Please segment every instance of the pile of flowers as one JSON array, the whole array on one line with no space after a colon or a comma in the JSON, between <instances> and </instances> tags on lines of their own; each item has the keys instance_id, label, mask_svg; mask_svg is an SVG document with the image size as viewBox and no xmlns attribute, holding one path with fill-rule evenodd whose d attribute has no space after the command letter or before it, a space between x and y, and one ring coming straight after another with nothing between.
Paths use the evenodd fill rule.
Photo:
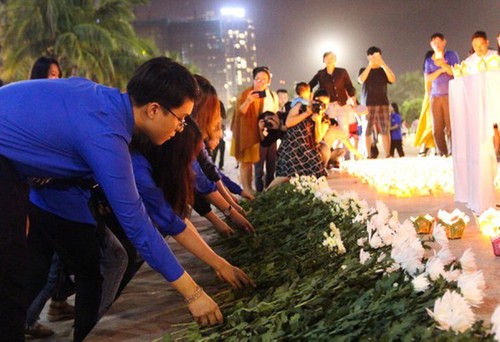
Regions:
<instances>
[{"instance_id":1,"label":"pile of flowers","mask_svg":"<svg viewBox=\"0 0 500 342\"><path fill-rule=\"evenodd\" d=\"M476 321L472 308L483 302L484 276L477 268L473 253L468 249L459 259L450 252L445 232L438 224L429 240L420 240L410 220L400 223L396 211L391 211L380 201L372 208L355 193L337 193L330 189L324 178L296 177L290 182L260 196L246 204L250 219L259 232L254 236L243 235L221 240L215 248L232 263L244 268L257 283L257 289L223 290L213 296L223 309L225 320L224 325L208 328L199 328L194 322L180 326L167 337L172 340L224 340L235 341L255 339L264 340L331 340L337 338L348 340L434 340L463 339L500 340L500 308L495 309L491 326L484 326L481 321ZM439 247L433 251L431 244Z\"/></svg>"}]
</instances>

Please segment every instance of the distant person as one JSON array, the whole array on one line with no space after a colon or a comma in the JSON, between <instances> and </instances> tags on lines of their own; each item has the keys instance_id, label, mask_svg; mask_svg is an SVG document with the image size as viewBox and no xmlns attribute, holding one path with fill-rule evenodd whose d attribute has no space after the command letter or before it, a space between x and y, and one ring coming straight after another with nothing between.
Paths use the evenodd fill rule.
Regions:
<instances>
[{"instance_id":1,"label":"distant person","mask_svg":"<svg viewBox=\"0 0 500 342\"><path fill-rule=\"evenodd\" d=\"M317 87L326 90L330 97L330 104L338 103L338 105L343 106L347 104L349 97L353 103L356 103L356 91L346 69L340 68L336 66L337 57L332 51L328 51L323 54L323 61L325 65L325 68L318 71L314 76L309 83L312 92Z\"/></svg>"},{"instance_id":2,"label":"distant person","mask_svg":"<svg viewBox=\"0 0 500 342\"><path fill-rule=\"evenodd\" d=\"M430 108L430 96L432 85L432 81L424 79L424 97L422 101L421 109L415 132L415 137L414 146L419 147L419 157L426 157L430 150L434 151L435 145L434 139L432 131L432 118ZM434 54L434 50L429 50L426 54L424 58L424 63L423 68L425 72L425 61Z\"/></svg>"},{"instance_id":3,"label":"distant person","mask_svg":"<svg viewBox=\"0 0 500 342\"><path fill-rule=\"evenodd\" d=\"M441 156L448 156L450 152L448 146L451 148L452 137L450 116L448 95L449 91L449 82L453 77L452 66L459 63L459 56L455 51L445 50L447 42L442 33L434 33L430 39L430 45L434 53L425 60L424 72L426 81L432 83L430 97L430 104L432 120L433 135L437 149L437 153Z\"/></svg>"},{"instance_id":4,"label":"distant person","mask_svg":"<svg viewBox=\"0 0 500 342\"><path fill-rule=\"evenodd\" d=\"M273 160L266 160L268 156L276 155L273 151L276 147L271 146L261 155L260 133L258 127L258 116L265 111L270 111L276 113L278 109L278 101L276 93L272 92L269 88L271 80L271 74L269 68L264 66L260 66L253 69L253 84L238 95L231 127L233 135L231 147L231 155L235 157L239 163L240 177L243 189L246 193L251 194L254 192L252 185L253 175L253 167L256 163L256 181L262 182L263 174L263 164L269 162L268 167L272 166Z\"/></svg>"},{"instance_id":5,"label":"distant person","mask_svg":"<svg viewBox=\"0 0 500 342\"><path fill-rule=\"evenodd\" d=\"M384 150L386 157L390 156L390 121L389 102L387 94L387 85L395 82L396 78L392 71L382 58L382 52L380 48L373 46L367 50L368 65L364 68L361 68L359 72L358 81L362 86L361 104L366 105L368 109L367 122L366 128L363 132L368 158L371 156L372 136L375 127L378 127Z\"/></svg>"},{"instance_id":6,"label":"distant person","mask_svg":"<svg viewBox=\"0 0 500 342\"><path fill-rule=\"evenodd\" d=\"M282 112L286 112L285 105L289 100L289 95L287 90L285 89L278 89L276 92L278 96L278 101L279 107L278 111Z\"/></svg>"},{"instance_id":7,"label":"distant person","mask_svg":"<svg viewBox=\"0 0 500 342\"><path fill-rule=\"evenodd\" d=\"M391 134L390 157L394 157L395 153L394 153L396 149L400 158L405 156L403 149L402 142L403 137L402 130L403 121L397 103L391 103L390 130Z\"/></svg>"},{"instance_id":8,"label":"distant person","mask_svg":"<svg viewBox=\"0 0 500 342\"><path fill-rule=\"evenodd\" d=\"M213 148L212 153L212 158L214 163L217 163L217 156L219 156L218 168L222 171L224 170L225 149L226 147L225 136L226 138L226 128L224 124L221 124L222 135L221 136L219 140L219 143ZM222 101L220 101L220 106L221 116L223 120L225 120L227 116L225 107Z\"/></svg>"},{"instance_id":9,"label":"distant person","mask_svg":"<svg viewBox=\"0 0 500 342\"><path fill-rule=\"evenodd\" d=\"M290 178L297 175L302 176L313 176L320 177L326 175L325 166L325 158L323 155L326 146L323 139L329 127L329 121L325 114L329 101L329 95L325 90L319 89L314 95L313 101L309 102L305 97L310 95L310 88L307 86L299 96L304 96L293 101L294 105L287 116L286 123L288 129L285 134L279 148L276 177L270 185L269 189L281 183L289 181ZM328 159L329 157L329 147L328 149Z\"/></svg>"},{"instance_id":10,"label":"distant person","mask_svg":"<svg viewBox=\"0 0 500 342\"><path fill-rule=\"evenodd\" d=\"M482 31L476 31L472 37L471 43L474 53L467 58L465 60L469 74L473 74L477 73L482 69L481 64L485 63L485 60L489 57L497 54L497 51L489 49L489 41L486 32ZM485 64L483 71L486 67Z\"/></svg>"}]
</instances>

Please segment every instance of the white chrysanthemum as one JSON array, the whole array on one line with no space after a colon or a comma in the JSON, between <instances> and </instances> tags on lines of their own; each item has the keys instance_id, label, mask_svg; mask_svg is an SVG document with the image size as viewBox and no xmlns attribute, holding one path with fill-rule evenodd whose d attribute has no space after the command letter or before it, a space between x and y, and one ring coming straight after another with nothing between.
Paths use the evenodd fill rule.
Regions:
<instances>
[{"instance_id":1,"label":"white chrysanthemum","mask_svg":"<svg viewBox=\"0 0 500 342\"><path fill-rule=\"evenodd\" d=\"M429 288L430 284L429 279L428 281L428 276L426 273L422 273L416 277L412 280L412 284L415 291L418 292L423 292Z\"/></svg>"},{"instance_id":2,"label":"white chrysanthemum","mask_svg":"<svg viewBox=\"0 0 500 342\"><path fill-rule=\"evenodd\" d=\"M494 337L496 341L500 341L500 305L498 306L497 306L491 318L492 328L492 334L494 334Z\"/></svg>"},{"instance_id":3,"label":"white chrysanthemum","mask_svg":"<svg viewBox=\"0 0 500 342\"><path fill-rule=\"evenodd\" d=\"M446 233L442 225L436 223L433 229L433 236L437 243L442 247L448 246L449 242L448 237L447 239Z\"/></svg>"},{"instance_id":4,"label":"white chrysanthemum","mask_svg":"<svg viewBox=\"0 0 500 342\"><path fill-rule=\"evenodd\" d=\"M475 321L474 314L464 298L461 295L454 291L447 290L444 295L436 300L433 311L426 309L428 313L439 325L439 329L446 330L450 329L456 333L463 333L473 325Z\"/></svg>"},{"instance_id":5,"label":"white chrysanthemum","mask_svg":"<svg viewBox=\"0 0 500 342\"><path fill-rule=\"evenodd\" d=\"M384 246L384 244L379 234L378 233L374 233L369 235L372 235L370 236L369 237L369 243L372 248L377 249Z\"/></svg>"},{"instance_id":6,"label":"white chrysanthemum","mask_svg":"<svg viewBox=\"0 0 500 342\"><path fill-rule=\"evenodd\" d=\"M463 296L470 305L477 307L483 303L485 283L484 276L482 271L478 271L471 273L462 273L459 277L457 282L461 292Z\"/></svg>"},{"instance_id":7,"label":"white chrysanthemum","mask_svg":"<svg viewBox=\"0 0 500 342\"><path fill-rule=\"evenodd\" d=\"M389 225L384 225L380 227L378 227L378 233L384 244L385 245L389 245L391 244L395 233L393 229L391 229Z\"/></svg>"},{"instance_id":8,"label":"white chrysanthemum","mask_svg":"<svg viewBox=\"0 0 500 342\"><path fill-rule=\"evenodd\" d=\"M381 253L380 254L377 259L377 262L381 262L386 258L386 254L383 252Z\"/></svg>"},{"instance_id":9,"label":"white chrysanthemum","mask_svg":"<svg viewBox=\"0 0 500 342\"><path fill-rule=\"evenodd\" d=\"M390 274L394 272L399 270L401 268L399 264L397 263L393 263L392 265L388 267L385 271L387 274Z\"/></svg>"},{"instance_id":10,"label":"white chrysanthemum","mask_svg":"<svg viewBox=\"0 0 500 342\"><path fill-rule=\"evenodd\" d=\"M397 229L399 226L399 216L397 211L395 210L392 211L392 215L390 218L388 222L388 226L393 229Z\"/></svg>"},{"instance_id":11,"label":"white chrysanthemum","mask_svg":"<svg viewBox=\"0 0 500 342\"><path fill-rule=\"evenodd\" d=\"M477 269L477 267L475 259L475 255L469 247L463 254L459 261L462 269L465 272L475 272Z\"/></svg>"},{"instance_id":12,"label":"white chrysanthemum","mask_svg":"<svg viewBox=\"0 0 500 342\"><path fill-rule=\"evenodd\" d=\"M459 269L453 269L452 267L452 269L446 272L445 272L444 276L448 283L449 282L458 281L459 276L462 274L461 270Z\"/></svg>"},{"instance_id":13,"label":"white chrysanthemum","mask_svg":"<svg viewBox=\"0 0 500 342\"><path fill-rule=\"evenodd\" d=\"M365 244L368 240L368 238L366 237L362 237L364 238L359 238L357 241L357 245L360 246L360 247L365 245Z\"/></svg>"},{"instance_id":14,"label":"white chrysanthemum","mask_svg":"<svg viewBox=\"0 0 500 342\"><path fill-rule=\"evenodd\" d=\"M361 264L365 264L366 262L371 256L369 252L366 252L362 249L360 249L360 254L359 259L360 257L360 262Z\"/></svg>"},{"instance_id":15,"label":"white chrysanthemum","mask_svg":"<svg viewBox=\"0 0 500 342\"><path fill-rule=\"evenodd\" d=\"M411 245L406 244L399 247L393 247L391 252L391 256L408 274L413 275L418 271L421 271L425 268L422 262L422 258L424 253L423 247L422 250L411 248Z\"/></svg>"},{"instance_id":16,"label":"white chrysanthemum","mask_svg":"<svg viewBox=\"0 0 500 342\"><path fill-rule=\"evenodd\" d=\"M442 260L442 261L445 266L450 264L451 263L456 259L452 252L451 251L447 246L443 246L437 254L437 257Z\"/></svg>"},{"instance_id":17,"label":"white chrysanthemum","mask_svg":"<svg viewBox=\"0 0 500 342\"><path fill-rule=\"evenodd\" d=\"M442 261L442 260L437 257L434 256L429 259L426 264L426 271L429 275L429 276L432 281L436 281L439 277L440 276L445 276L444 265Z\"/></svg>"},{"instance_id":18,"label":"white chrysanthemum","mask_svg":"<svg viewBox=\"0 0 500 342\"><path fill-rule=\"evenodd\" d=\"M375 222L375 225L378 227L386 224L388 221L390 217L389 213L389 209L387 207L384 203L380 201L376 201L376 208L377 214L372 218Z\"/></svg>"}]
</instances>

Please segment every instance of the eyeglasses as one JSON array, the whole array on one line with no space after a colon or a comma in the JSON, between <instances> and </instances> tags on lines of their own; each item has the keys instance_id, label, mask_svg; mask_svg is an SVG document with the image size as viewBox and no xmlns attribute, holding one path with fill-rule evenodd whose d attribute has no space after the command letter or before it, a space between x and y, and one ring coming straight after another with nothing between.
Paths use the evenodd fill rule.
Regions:
<instances>
[{"instance_id":1,"label":"eyeglasses","mask_svg":"<svg viewBox=\"0 0 500 342\"><path fill-rule=\"evenodd\" d=\"M179 121L179 126L178 124L177 131L179 132L183 131L187 124L186 120L184 119L179 118L178 116L169 109L166 107L161 106L166 110L166 111L172 115Z\"/></svg>"}]
</instances>

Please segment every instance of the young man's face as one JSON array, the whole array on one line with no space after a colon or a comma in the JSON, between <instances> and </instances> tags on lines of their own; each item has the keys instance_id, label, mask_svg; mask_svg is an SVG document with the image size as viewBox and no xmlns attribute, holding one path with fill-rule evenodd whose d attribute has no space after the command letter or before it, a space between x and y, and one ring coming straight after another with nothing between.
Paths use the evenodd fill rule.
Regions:
<instances>
[{"instance_id":1,"label":"young man's face","mask_svg":"<svg viewBox=\"0 0 500 342\"><path fill-rule=\"evenodd\" d=\"M480 56L483 56L487 54L489 44L489 40L485 39L481 37L477 37L472 40L472 46L475 53Z\"/></svg>"},{"instance_id":2,"label":"young man's face","mask_svg":"<svg viewBox=\"0 0 500 342\"><path fill-rule=\"evenodd\" d=\"M446 40L439 37L435 37L431 40L430 44L431 48L435 51L434 52L440 51L438 52L443 52L445 48L446 44Z\"/></svg>"},{"instance_id":3,"label":"young man's face","mask_svg":"<svg viewBox=\"0 0 500 342\"><path fill-rule=\"evenodd\" d=\"M162 106L156 103L150 104L153 115L145 131L145 132L153 143L157 145L160 145L171 138L177 133L181 133L184 128L185 123L184 121L187 116L191 114L195 103L191 100L187 100L179 107L170 109L162 107Z\"/></svg>"},{"instance_id":4,"label":"young man's face","mask_svg":"<svg viewBox=\"0 0 500 342\"><path fill-rule=\"evenodd\" d=\"M284 92L279 92L278 95L279 106L282 107L284 106L287 101L288 103L289 98L288 97L288 93Z\"/></svg>"}]
</instances>

